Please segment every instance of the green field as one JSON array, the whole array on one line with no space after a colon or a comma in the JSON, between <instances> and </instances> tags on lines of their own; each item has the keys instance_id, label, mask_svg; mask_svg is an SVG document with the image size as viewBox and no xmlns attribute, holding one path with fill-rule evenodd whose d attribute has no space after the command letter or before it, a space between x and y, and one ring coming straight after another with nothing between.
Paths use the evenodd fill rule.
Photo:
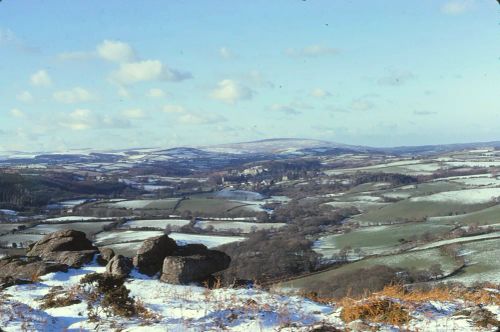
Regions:
<instances>
[{"instance_id":1,"label":"green field","mask_svg":"<svg viewBox=\"0 0 500 332\"><path fill-rule=\"evenodd\" d=\"M175 211L177 213L181 213L187 211L204 213L210 215L218 215L232 211L236 210L239 207L243 207L246 205L244 203L219 199L201 198L188 198L190 199L183 200Z\"/></svg>"},{"instance_id":2,"label":"green field","mask_svg":"<svg viewBox=\"0 0 500 332\"><path fill-rule=\"evenodd\" d=\"M180 199L175 198L173 199L168 199L156 200L148 204L145 208L148 209L152 209L173 210L177 204L179 200Z\"/></svg>"},{"instance_id":3,"label":"green field","mask_svg":"<svg viewBox=\"0 0 500 332\"><path fill-rule=\"evenodd\" d=\"M469 204L450 202L414 201L406 199L378 209L374 209L353 218L356 221L363 225L368 225L389 224L395 222L424 221L429 217L445 216L457 214L463 214L481 210L491 206L493 203L477 204Z\"/></svg>"},{"instance_id":4,"label":"green field","mask_svg":"<svg viewBox=\"0 0 500 332\"><path fill-rule=\"evenodd\" d=\"M100 222L96 221L94 222L69 222L57 224L40 224L36 226L21 232L22 233L31 233L48 234L57 231L70 229L84 232L88 236L96 233L102 231L104 226L111 224L113 222L107 221Z\"/></svg>"},{"instance_id":5,"label":"green field","mask_svg":"<svg viewBox=\"0 0 500 332\"><path fill-rule=\"evenodd\" d=\"M429 218L429 222L444 224L453 224L457 223L463 225L471 225L475 224L482 225L487 225L500 224L500 204L490 207L477 211L469 213L463 215L453 216L435 217Z\"/></svg>"},{"instance_id":6,"label":"green field","mask_svg":"<svg viewBox=\"0 0 500 332\"><path fill-rule=\"evenodd\" d=\"M451 278L444 280L449 281L458 281L467 284L472 284L476 282L485 282L500 283L500 266L499 262L500 252L500 239L487 240L467 243L463 244L463 249L466 254L465 258L468 266L464 268L462 272Z\"/></svg>"},{"instance_id":7,"label":"green field","mask_svg":"<svg viewBox=\"0 0 500 332\"><path fill-rule=\"evenodd\" d=\"M421 183L416 185L412 185L404 186L391 190L387 190L382 193L386 194L390 193L401 194L405 194L410 197L423 196L441 192L458 190L467 188L465 185L447 181L431 182Z\"/></svg>"},{"instance_id":8,"label":"green field","mask_svg":"<svg viewBox=\"0 0 500 332\"><path fill-rule=\"evenodd\" d=\"M433 235L443 235L449 232L454 226L448 225L434 224L426 222L420 222L416 223L408 223L396 225L359 228L348 233L329 235L319 239L315 248L317 252L322 254L327 258L338 253L341 249L349 246L353 249L360 248L365 255L389 253L397 250L399 245L403 242L413 239L417 239L425 233L430 233Z\"/></svg>"},{"instance_id":9,"label":"green field","mask_svg":"<svg viewBox=\"0 0 500 332\"><path fill-rule=\"evenodd\" d=\"M459 267L453 259L447 255L442 253L439 249L431 249L415 252L410 252L388 256L368 258L332 269L300 278L276 284L278 288L306 289L311 290L311 286L318 282L327 282L344 273L351 273L359 269L372 267L378 265L384 265L396 268L405 268L426 269L434 264L440 264L442 269L446 274L450 273Z\"/></svg>"}]
</instances>

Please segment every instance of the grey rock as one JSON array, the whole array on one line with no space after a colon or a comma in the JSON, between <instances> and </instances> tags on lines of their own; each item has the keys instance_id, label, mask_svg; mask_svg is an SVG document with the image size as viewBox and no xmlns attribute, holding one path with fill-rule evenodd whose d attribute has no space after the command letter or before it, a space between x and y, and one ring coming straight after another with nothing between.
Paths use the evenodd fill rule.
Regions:
<instances>
[{"instance_id":1,"label":"grey rock","mask_svg":"<svg viewBox=\"0 0 500 332\"><path fill-rule=\"evenodd\" d=\"M117 255L110 259L107 265L106 266L106 273L109 274L117 276L124 277L128 276L131 271L133 267L131 259L127 257L125 257L121 255Z\"/></svg>"},{"instance_id":2,"label":"grey rock","mask_svg":"<svg viewBox=\"0 0 500 332\"><path fill-rule=\"evenodd\" d=\"M105 247L103 248L99 248L99 253L97 257L97 261L100 265L105 266L115 255L114 251L110 248Z\"/></svg>"},{"instance_id":3,"label":"grey rock","mask_svg":"<svg viewBox=\"0 0 500 332\"><path fill-rule=\"evenodd\" d=\"M40 276L50 273L62 271L65 272L68 270L68 266L64 264L44 261L38 257L14 256L13 256L0 259L0 278L4 278L9 277L17 279L33 280Z\"/></svg>"},{"instance_id":4,"label":"grey rock","mask_svg":"<svg viewBox=\"0 0 500 332\"><path fill-rule=\"evenodd\" d=\"M206 279L216 272L222 271L228 267L231 261L229 256L222 252L214 250L206 250L205 252L187 256L167 256L164 260L162 270L161 281L174 284L185 284Z\"/></svg>"},{"instance_id":5,"label":"grey rock","mask_svg":"<svg viewBox=\"0 0 500 332\"><path fill-rule=\"evenodd\" d=\"M176 242L167 235L163 235L158 237L148 239L142 244L133 260L133 264L140 272L149 276L152 276L159 272L162 268L163 261L165 257L173 254L178 249Z\"/></svg>"},{"instance_id":6,"label":"grey rock","mask_svg":"<svg viewBox=\"0 0 500 332\"><path fill-rule=\"evenodd\" d=\"M83 232L72 230L61 230L47 235L28 248L27 256L37 256L47 261L53 261L71 266L72 267L80 267L84 264L91 262L97 250L90 240L88 240Z\"/></svg>"}]
</instances>

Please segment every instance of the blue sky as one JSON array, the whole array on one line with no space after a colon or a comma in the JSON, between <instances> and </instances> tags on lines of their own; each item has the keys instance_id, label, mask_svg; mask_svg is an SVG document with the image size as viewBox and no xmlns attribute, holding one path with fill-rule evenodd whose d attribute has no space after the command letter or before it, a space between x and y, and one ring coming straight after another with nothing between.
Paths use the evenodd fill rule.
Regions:
<instances>
[{"instance_id":1,"label":"blue sky","mask_svg":"<svg viewBox=\"0 0 500 332\"><path fill-rule=\"evenodd\" d=\"M299 137L375 146L413 145L500 140L500 7L495 0L335 1L328 0L244 1L68 1L2 0L0 8L0 151L60 151L89 148L100 150L139 147L195 146L282 137Z\"/></svg>"}]
</instances>

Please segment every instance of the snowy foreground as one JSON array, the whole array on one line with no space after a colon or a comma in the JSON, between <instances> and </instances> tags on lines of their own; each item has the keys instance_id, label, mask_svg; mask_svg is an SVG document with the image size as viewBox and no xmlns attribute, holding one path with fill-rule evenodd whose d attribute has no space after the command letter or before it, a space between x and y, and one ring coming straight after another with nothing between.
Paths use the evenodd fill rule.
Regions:
<instances>
[{"instance_id":1,"label":"snowy foreground","mask_svg":"<svg viewBox=\"0 0 500 332\"><path fill-rule=\"evenodd\" d=\"M74 289L85 274L96 272L104 272L104 268L94 264L80 269L70 269L68 273L59 272L43 276L40 281L34 284L12 286L0 293L0 326L3 331L102 331L115 330L140 331L311 331L322 326L327 326L331 329L317 331L333 331L334 327L343 330L354 327L343 322L340 317L341 307L334 305L323 305L300 297L276 294L256 289L228 289L224 288L211 290L202 287L170 285L134 272L125 285L131 292L136 301L142 301L152 314L150 318L136 318L104 317L98 323L87 320L87 304L83 302L64 307L41 310L39 299L48 293L53 286L61 286L65 289ZM464 316L455 315L466 306L463 301L457 300L453 302L440 302L430 301L417 306L410 314L413 319L400 330L421 331L495 331L495 327L482 329L475 326L471 320ZM382 324L370 323L381 331L400 331L397 327ZM499 319L500 312L499 306L490 305L485 307ZM357 327L357 331L369 329L367 325L363 328Z\"/></svg>"}]
</instances>

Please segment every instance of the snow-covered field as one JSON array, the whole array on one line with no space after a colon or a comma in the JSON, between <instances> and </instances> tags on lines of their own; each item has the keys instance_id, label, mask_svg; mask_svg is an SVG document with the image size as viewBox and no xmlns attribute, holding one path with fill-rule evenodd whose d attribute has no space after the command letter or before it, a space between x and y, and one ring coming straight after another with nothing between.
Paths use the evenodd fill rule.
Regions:
<instances>
[{"instance_id":1,"label":"snow-covered field","mask_svg":"<svg viewBox=\"0 0 500 332\"><path fill-rule=\"evenodd\" d=\"M482 240L493 238L499 238L500 236L500 230L499 232L495 232L484 234L473 236L462 237L451 239L438 241L426 244L412 249L413 250L419 250L432 248L439 247L445 245L457 243L469 242L473 241Z\"/></svg>"},{"instance_id":2,"label":"snow-covered field","mask_svg":"<svg viewBox=\"0 0 500 332\"><path fill-rule=\"evenodd\" d=\"M273 228L277 229L286 226L286 223L262 223L244 222L240 222L236 221L232 222L220 221L203 220L197 222L195 226L205 230L211 226L217 231L226 231L233 230L238 231L244 233L249 233L254 230L272 229Z\"/></svg>"},{"instance_id":3,"label":"snow-covered field","mask_svg":"<svg viewBox=\"0 0 500 332\"><path fill-rule=\"evenodd\" d=\"M85 232L86 233L96 233L102 230L107 225L111 224L111 221L94 221L90 222L84 222L52 224L40 224L34 227L29 228L21 232L26 233L34 233L47 234L61 230L66 229L71 229Z\"/></svg>"},{"instance_id":4,"label":"snow-covered field","mask_svg":"<svg viewBox=\"0 0 500 332\"><path fill-rule=\"evenodd\" d=\"M4 244L10 247L14 242L18 247L26 247L26 244L40 240L43 236L44 235L38 234L30 234L17 233L13 234L8 234L0 236L0 244Z\"/></svg>"},{"instance_id":5,"label":"snow-covered field","mask_svg":"<svg viewBox=\"0 0 500 332\"><path fill-rule=\"evenodd\" d=\"M123 201L117 202L110 204L109 203L110 207L118 208L135 209L140 209L144 208L149 204L155 201L153 200L126 200L128 201Z\"/></svg>"},{"instance_id":6,"label":"snow-covered field","mask_svg":"<svg viewBox=\"0 0 500 332\"><path fill-rule=\"evenodd\" d=\"M418 201L441 202L449 202L467 204L479 204L491 202L498 198L500 195L500 188L480 188L476 189L471 189L452 191L442 192L433 194L426 196L415 197L410 199L412 201Z\"/></svg>"},{"instance_id":7,"label":"snow-covered field","mask_svg":"<svg viewBox=\"0 0 500 332\"><path fill-rule=\"evenodd\" d=\"M132 228L130 229L137 228L148 227L162 229L162 230L169 226L173 228L179 228L188 224L189 224L190 220L180 219L158 219L154 220L134 220L128 221L121 226L121 228Z\"/></svg>"},{"instance_id":8,"label":"snow-covered field","mask_svg":"<svg viewBox=\"0 0 500 332\"><path fill-rule=\"evenodd\" d=\"M154 237L160 236L164 234L163 231L135 231L129 230L131 231L114 231L104 232L97 234L95 241L98 246L104 246L108 244L119 243L134 241L143 241L149 238Z\"/></svg>"},{"instance_id":9,"label":"snow-covered field","mask_svg":"<svg viewBox=\"0 0 500 332\"><path fill-rule=\"evenodd\" d=\"M476 167L480 168L495 167L499 167L500 165L500 161L456 161L446 162L446 164L450 167Z\"/></svg>"},{"instance_id":10,"label":"snow-covered field","mask_svg":"<svg viewBox=\"0 0 500 332\"><path fill-rule=\"evenodd\" d=\"M78 221L82 221L101 220L109 220L114 218L101 218L97 217L81 216L65 216L63 217L51 218L44 220L47 222L63 222L67 221L71 222Z\"/></svg>"},{"instance_id":11,"label":"snow-covered field","mask_svg":"<svg viewBox=\"0 0 500 332\"><path fill-rule=\"evenodd\" d=\"M129 248L131 244L125 242L141 242L149 238L160 236L164 234L163 231L142 231L128 230L126 231L118 231L104 232L97 234L95 241L97 246L106 246L113 245L114 248L117 244L123 244ZM173 232L168 235L180 245L196 243L200 243L205 245L210 248L216 247L225 244L235 242L243 241L247 238L239 236L225 236L207 235L191 234Z\"/></svg>"},{"instance_id":12,"label":"snow-covered field","mask_svg":"<svg viewBox=\"0 0 500 332\"><path fill-rule=\"evenodd\" d=\"M169 237L175 240L179 245L190 244L198 243L203 244L209 248L213 248L221 245L230 243L235 242L240 242L246 240L246 237L236 236L226 236L204 235L193 234L179 233L173 232L169 234Z\"/></svg>"}]
</instances>

